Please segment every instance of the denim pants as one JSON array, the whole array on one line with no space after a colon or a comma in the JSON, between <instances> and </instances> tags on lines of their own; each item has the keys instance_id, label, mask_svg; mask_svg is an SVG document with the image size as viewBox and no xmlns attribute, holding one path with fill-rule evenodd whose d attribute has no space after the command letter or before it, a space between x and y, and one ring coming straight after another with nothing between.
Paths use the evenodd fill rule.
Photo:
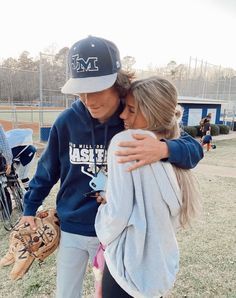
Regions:
<instances>
[{"instance_id":1,"label":"denim pants","mask_svg":"<svg viewBox=\"0 0 236 298\"><path fill-rule=\"evenodd\" d=\"M82 297L82 288L87 266L89 259L92 261L96 253L99 243L98 237L94 237L84 236L65 232L61 231L61 238L58 252L57 257L57 283L56 298L78 298Z\"/></svg>"}]
</instances>

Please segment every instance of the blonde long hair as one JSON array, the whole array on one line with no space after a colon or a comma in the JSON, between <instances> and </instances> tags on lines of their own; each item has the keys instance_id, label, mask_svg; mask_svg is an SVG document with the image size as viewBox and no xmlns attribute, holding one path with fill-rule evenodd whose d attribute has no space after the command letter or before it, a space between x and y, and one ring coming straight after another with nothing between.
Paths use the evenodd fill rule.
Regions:
<instances>
[{"instance_id":1,"label":"blonde long hair","mask_svg":"<svg viewBox=\"0 0 236 298\"><path fill-rule=\"evenodd\" d=\"M135 99L138 109L142 112L146 119L148 124L146 129L152 131L162 138L171 139L179 138L180 134L180 129L179 122L182 115L182 109L178 106L177 99L177 91L174 85L166 79L156 76L148 78L134 81L131 85L131 89L130 90ZM191 170L181 169L173 166L182 194L182 203L180 217L180 224L184 227L190 224L192 219L198 215L201 208L200 199L200 194L197 187L197 182Z\"/></svg>"}]
</instances>

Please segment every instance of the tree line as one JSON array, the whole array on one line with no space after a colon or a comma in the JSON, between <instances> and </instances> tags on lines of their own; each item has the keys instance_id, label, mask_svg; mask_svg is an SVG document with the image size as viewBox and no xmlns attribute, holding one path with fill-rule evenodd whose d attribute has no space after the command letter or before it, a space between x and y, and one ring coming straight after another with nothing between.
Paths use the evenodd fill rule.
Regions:
<instances>
[{"instance_id":1,"label":"tree line","mask_svg":"<svg viewBox=\"0 0 236 298\"><path fill-rule=\"evenodd\" d=\"M40 101L40 92L42 92L44 101L49 104L53 104L53 102L58 102L58 98L62 98L60 90L64 84L68 76L67 59L69 47L64 47L54 54L44 53L33 59L28 51L24 51L17 59L10 57L2 61L0 68L0 99L1 103L6 103L10 104L21 103L32 105ZM187 64L179 64L175 61L171 61L166 65L159 67L150 65L144 70L135 68L136 59L131 56L125 56L122 60L122 68L128 71L135 71L136 77L141 78L156 74L167 77L173 81L179 90L180 95L195 96L200 96L204 95L205 97L226 99L230 92L235 101L236 89L236 70L229 68L222 68L218 66L214 66L202 61L193 60Z\"/></svg>"}]
</instances>

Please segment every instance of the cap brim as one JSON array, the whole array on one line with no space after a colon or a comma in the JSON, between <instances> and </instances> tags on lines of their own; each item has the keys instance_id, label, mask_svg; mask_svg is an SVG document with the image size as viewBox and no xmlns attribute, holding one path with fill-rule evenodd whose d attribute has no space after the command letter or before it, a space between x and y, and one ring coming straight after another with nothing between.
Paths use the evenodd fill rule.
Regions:
<instances>
[{"instance_id":1,"label":"cap brim","mask_svg":"<svg viewBox=\"0 0 236 298\"><path fill-rule=\"evenodd\" d=\"M115 82L117 77L117 73L113 74L107 75L104 76L84 78L70 78L63 87L62 86L61 92L65 94L89 93L98 92L109 88L114 85Z\"/></svg>"}]
</instances>

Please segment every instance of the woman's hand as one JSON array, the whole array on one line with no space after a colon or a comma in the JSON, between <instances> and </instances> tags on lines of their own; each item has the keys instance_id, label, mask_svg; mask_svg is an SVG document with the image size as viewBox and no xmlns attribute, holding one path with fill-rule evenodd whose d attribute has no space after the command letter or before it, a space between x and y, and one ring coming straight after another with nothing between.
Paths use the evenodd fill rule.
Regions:
<instances>
[{"instance_id":1,"label":"woman's hand","mask_svg":"<svg viewBox=\"0 0 236 298\"><path fill-rule=\"evenodd\" d=\"M134 141L130 141L120 142L119 145L121 147L126 147L126 149L120 150L115 153L116 155L120 157L118 160L119 163L124 163L132 161L137 161L133 165L128 168L127 171L131 171L138 168L144 166L142 165L150 164L154 162L159 161L162 159L169 157L169 153L167 144L163 141L161 141L149 135L141 134L133 134Z\"/></svg>"}]
</instances>

